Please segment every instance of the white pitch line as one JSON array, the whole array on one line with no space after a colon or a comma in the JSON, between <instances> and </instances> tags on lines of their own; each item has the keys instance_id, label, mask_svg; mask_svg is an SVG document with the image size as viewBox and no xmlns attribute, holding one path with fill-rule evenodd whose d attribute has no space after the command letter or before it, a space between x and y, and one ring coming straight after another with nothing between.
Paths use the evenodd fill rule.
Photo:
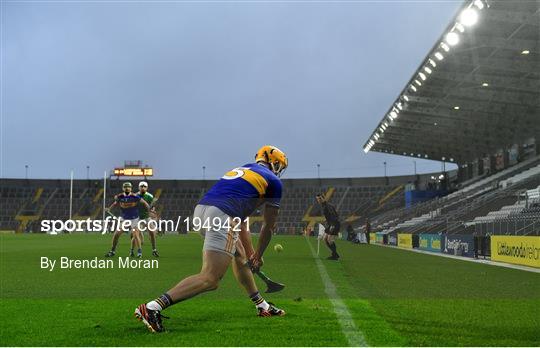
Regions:
<instances>
[{"instance_id":1,"label":"white pitch line","mask_svg":"<svg viewBox=\"0 0 540 348\"><path fill-rule=\"evenodd\" d=\"M363 333L358 329L346 305L338 294L335 286L332 282L324 265L321 260L317 256L307 236L306 239L320 274L323 283L325 287L325 291L333 306L337 318L343 333L347 340L349 345L354 347L363 346L363 347L367 346Z\"/></svg>"},{"instance_id":2,"label":"white pitch line","mask_svg":"<svg viewBox=\"0 0 540 348\"><path fill-rule=\"evenodd\" d=\"M536 268L522 265L493 261L485 259L478 259L461 256L457 256L449 254L428 251L417 249L413 249L390 245L374 243L369 244L372 245L393 248L408 251L434 256L449 258L457 260L478 263L487 265L500 267L507 268L536 273L540 273L540 268Z\"/></svg>"}]
</instances>

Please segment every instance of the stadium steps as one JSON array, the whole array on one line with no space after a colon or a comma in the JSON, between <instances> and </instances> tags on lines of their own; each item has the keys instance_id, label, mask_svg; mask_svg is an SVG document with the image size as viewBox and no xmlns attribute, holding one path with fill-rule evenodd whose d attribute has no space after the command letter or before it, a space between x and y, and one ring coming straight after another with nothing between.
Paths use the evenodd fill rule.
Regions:
<instances>
[{"instance_id":1,"label":"stadium steps","mask_svg":"<svg viewBox=\"0 0 540 348\"><path fill-rule=\"evenodd\" d=\"M95 203L99 203L100 198L103 196L103 190L104 192L103 188L100 188L96 194L95 193L93 200L91 200Z\"/></svg>"},{"instance_id":2,"label":"stadium steps","mask_svg":"<svg viewBox=\"0 0 540 348\"><path fill-rule=\"evenodd\" d=\"M529 192L534 195L534 189L527 191L523 191L540 185L540 177L530 177L514 186L499 190L478 198L469 204L462 207L443 216L443 221L431 221L418 228L422 232L436 230L452 234L475 232L478 234L485 234L486 228L475 228L475 226L483 224L487 225L491 222L503 220L507 220L508 224L512 231L516 232L517 227L521 226L523 222L517 223L515 226L511 223L515 220L534 219L540 219L539 215L535 213L522 215L520 211L524 209L523 205L527 206L525 195ZM500 213L496 213L508 204L514 207L507 209L514 209L510 214ZM479 219L475 224L470 221L480 216L489 216L489 218ZM501 231L497 232L504 234L509 231Z\"/></svg>"},{"instance_id":3,"label":"stadium steps","mask_svg":"<svg viewBox=\"0 0 540 348\"><path fill-rule=\"evenodd\" d=\"M517 184L531 177L536 176L540 176L540 165L536 166L528 169L505 180L502 180L499 184L500 188L505 188L509 186Z\"/></svg>"},{"instance_id":4,"label":"stadium steps","mask_svg":"<svg viewBox=\"0 0 540 348\"><path fill-rule=\"evenodd\" d=\"M404 189L404 185L400 185L388 193L382 198L380 199L378 203L380 207L382 207L386 201L387 201L394 196L399 192Z\"/></svg>"},{"instance_id":5,"label":"stadium steps","mask_svg":"<svg viewBox=\"0 0 540 348\"><path fill-rule=\"evenodd\" d=\"M37 189L34 197L32 201L32 203L37 203L41 197L41 196L43 193L44 189L41 187Z\"/></svg>"},{"instance_id":6,"label":"stadium steps","mask_svg":"<svg viewBox=\"0 0 540 348\"><path fill-rule=\"evenodd\" d=\"M506 179L527 170L532 167L537 166L540 162L540 156L535 156L508 168L502 170L498 172L475 181L471 183L466 181L462 183L463 188L448 195L443 199L451 199L455 197L466 193L483 187Z\"/></svg>"},{"instance_id":7,"label":"stadium steps","mask_svg":"<svg viewBox=\"0 0 540 348\"><path fill-rule=\"evenodd\" d=\"M454 233L464 227L463 222L470 216L469 220L478 215L481 208L484 215L489 212L490 206L499 209L506 204L512 203L507 200L497 201L502 198L514 195L513 202L516 198L512 190L529 186L540 178L536 171L540 155L513 167L476 182L473 188L465 188L445 197L425 202L408 209L401 209L378 220L376 229L382 230L388 233L400 228L408 232L414 232L431 229L435 226L446 229L446 232ZM513 186L499 187L499 179L512 177L520 178L513 182ZM487 204L489 208L482 208ZM436 220L444 220L444 222Z\"/></svg>"}]
</instances>

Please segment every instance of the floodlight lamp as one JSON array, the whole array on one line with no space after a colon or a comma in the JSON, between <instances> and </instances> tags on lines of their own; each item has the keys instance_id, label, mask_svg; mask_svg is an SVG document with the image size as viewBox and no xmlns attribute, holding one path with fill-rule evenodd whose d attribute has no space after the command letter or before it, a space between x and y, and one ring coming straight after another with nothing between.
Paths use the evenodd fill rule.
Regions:
<instances>
[{"instance_id":1,"label":"floodlight lamp","mask_svg":"<svg viewBox=\"0 0 540 348\"><path fill-rule=\"evenodd\" d=\"M468 9L463 10L459 18L460 23L464 25L465 26L471 26L477 23L478 19L478 12L475 10L471 8L466 8Z\"/></svg>"},{"instance_id":2,"label":"floodlight lamp","mask_svg":"<svg viewBox=\"0 0 540 348\"><path fill-rule=\"evenodd\" d=\"M484 3L480 0L475 0L474 2L474 6L475 6L480 10L482 10L484 7Z\"/></svg>"},{"instance_id":3,"label":"floodlight lamp","mask_svg":"<svg viewBox=\"0 0 540 348\"><path fill-rule=\"evenodd\" d=\"M445 36L445 40L450 46L454 46L459 43L459 36L458 34L454 32L450 32Z\"/></svg>"},{"instance_id":4,"label":"floodlight lamp","mask_svg":"<svg viewBox=\"0 0 540 348\"><path fill-rule=\"evenodd\" d=\"M440 46L441 46L442 49L446 52L448 52L450 48L449 47L448 45L443 42L442 42Z\"/></svg>"}]
</instances>

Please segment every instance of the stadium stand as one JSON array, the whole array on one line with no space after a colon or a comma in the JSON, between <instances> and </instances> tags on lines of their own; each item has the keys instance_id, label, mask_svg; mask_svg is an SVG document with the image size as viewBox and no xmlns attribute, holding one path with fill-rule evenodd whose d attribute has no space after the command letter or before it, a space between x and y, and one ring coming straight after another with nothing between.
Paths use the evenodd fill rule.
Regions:
<instances>
[{"instance_id":1,"label":"stadium stand","mask_svg":"<svg viewBox=\"0 0 540 348\"><path fill-rule=\"evenodd\" d=\"M465 2L399 94L364 145L364 152L373 151L416 158L425 158L458 164L458 189L442 197L384 212L371 218L373 230L387 234L407 233L470 234L481 236L492 234L507 234L536 235L540 234L540 217L537 206L537 192L540 181L540 63L539 55L540 33L540 3L534 2L477 1Z\"/></svg>"},{"instance_id":2,"label":"stadium stand","mask_svg":"<svg viewBox=\"0 0 540 348\"><path fill-rule=\"evenodd\" d=\"M540 175L528 175L533 172L523 166L519 168L522 172L515 174L515 170L507 170L504 175L499 175L494 178L484 178L482 185L478 185L473 189L457 191L448 196L423 203L410 209L402 208L393 213L400 216L393 220L383 220L382 224L377 217L373 220L379 223L374 227L384 233L400 232L423 233L460 233L474 231L466 228L481 222L491 222L493 217L506 217L510 218L517 212L525 208L524 198L518 198L527 190L540 184ZM500 185L498 180L509 175L519 176L521 180L505 186ZM516 232L517 225L505 232L510 233ZM540 216L530 215L531 220L540 218ZM536 163L536 159L528 164ZM532 189L530 194L534 196Z\"/></svg>"},{"instance_id":3,"label":"stadium stand","mask_svg":"<svg viewBox=\"0 0 540 348\"><path fill-rule=\"evenodd\" d=\"M310 232L323 218L314 198L317 193L324 194L341 214L344 229L349 225L362 232L368 219L373 232L395 237L398 233L417 234L462 235L478 238L484 256L489 251L485 244L488 235L540 235L540 3L536 1L493 1L475 0L464 2L462 7L426 56L365 143L364 152L372 151L457 164L457 171L421 175L383 178L306 179L285 179L281 213L278 222L277 232L292 234ZM0 229L22 232L39 231L39 219L67 218L69 213L69 182L65 180L29 180L1 179ZM151 190L159 199L158 209L162 218L173 219L190 216L196 203L213 182L198 180L151 180ZM100 218L103 190L99 181L77 180L74 185L73 218ZM107 189L108 203L121 187L121 180L110 180ZM252 218L252 230L257 232L262 217L258 211ZM476 19L462 17L465 13L475 13Z\"/></svg>"},{"instance_id":4,"label":"stadium stand","mask_svg":"<svg viewBox=\"0 0 540 348\"><path fill-rule=\"evenodd\" d=\"M426 175L393 177L389 179L383 178L309 179L285 179L281 213L278 222L278 233L302 233L305 228L312 228L315 223L322 220L321 213L315 201L316 194L324 193L331 202L336 205L344 221L351 223L364 220L368 211L382 212L404 206L403 186L411 182L426 183L432 174ZM41 219L67 219L69 215L70 184L68 180L37 180L1 179L1 197L0 230L15 230L19 232L38 232ZM176 220L178 216L185 217L191 216L193 208L204 193L213 183L212 181L192 180L150 180L150 187L158 201L157 209L161 218ZM72 215L73 219L99 219L102 215L102 203L103 189L100 181L90 180L74 180ZM111 203L113 195L120 192L123 181L114 179L107 182L107 205ZM256 213L253 219L255 230L260 217Z\"/></svg>"}]
</instances>

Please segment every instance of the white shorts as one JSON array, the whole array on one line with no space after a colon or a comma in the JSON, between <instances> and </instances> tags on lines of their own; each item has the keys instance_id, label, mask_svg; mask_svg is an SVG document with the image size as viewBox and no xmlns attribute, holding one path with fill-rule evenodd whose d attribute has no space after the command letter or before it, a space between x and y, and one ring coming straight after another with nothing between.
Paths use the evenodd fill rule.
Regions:
<instances>
[{"instance_id":1,"label":"white shorts","mask_svg":"<svg viewBox=\"0 0 540 348\"><path fill-rule=\"evenodd\" d=\"M119 228L124 232L130 232L134 229L138 227L139 218L131 219L125 219L121 217L119 220L120 222L120 226Z\"/></svg>"},{"instance_id":2,"label":"white shorts","mask_svg":"<svg viewBox=\"0 0 540 348\"><path fill-rule=\"evenodd\" d=\"M236 249L235 245L238 239L238 231L233 231L234 224L230 221L231 218L217 207L205 205L197 205L194 211L193 218L197 218L204 223L204 221L220 221L219 227L215 227L215 225L211 224L209 229L202 228L198 232L203 236L204 240L203 250L211 250L225 253L232 257L235 253ZM230 228L226 228L226 226L230 226Z\"/></svg>"}]
</instances>

